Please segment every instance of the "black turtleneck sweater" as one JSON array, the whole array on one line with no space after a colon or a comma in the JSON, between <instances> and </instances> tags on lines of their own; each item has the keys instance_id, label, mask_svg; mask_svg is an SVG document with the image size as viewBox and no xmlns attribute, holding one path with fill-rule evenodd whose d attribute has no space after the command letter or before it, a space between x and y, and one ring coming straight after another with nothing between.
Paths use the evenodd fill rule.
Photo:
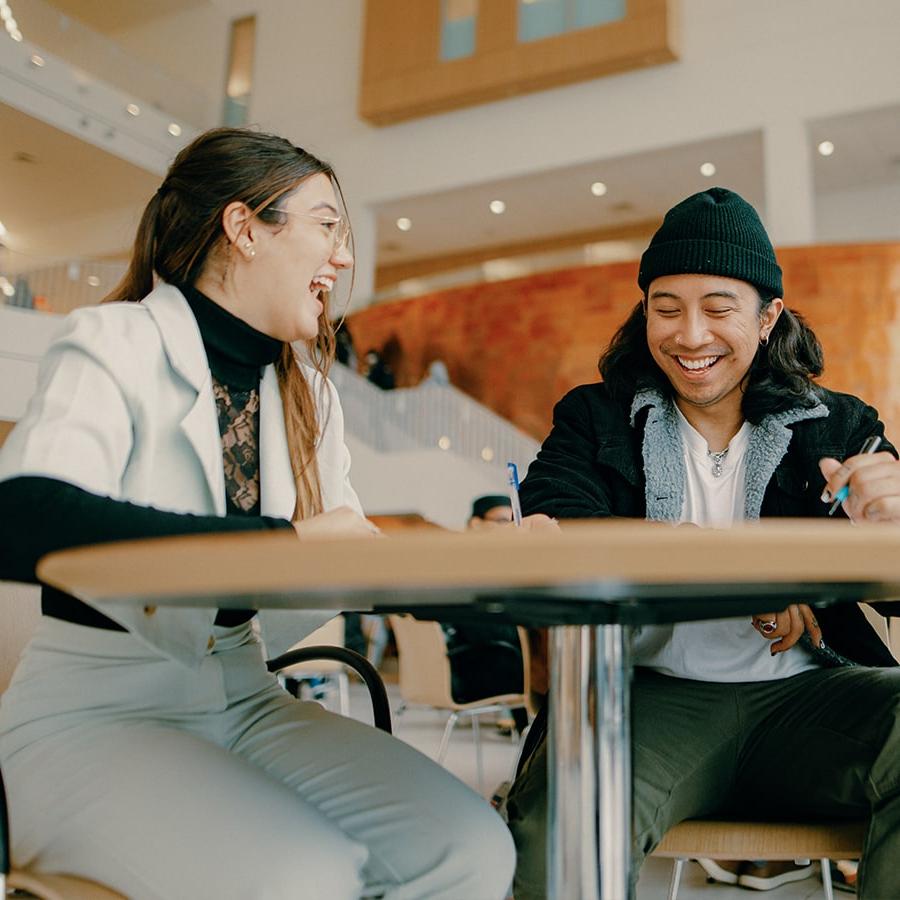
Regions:
<instances>
[{"instance_id":1,"label":"black turtleneck sweater","mask_svg":"<svg viewBox=\"0 0 900 900\"><path fill-rule=\"evenodd\" d=\"M100 496L55 479L23 475L0 483L0 578L34 583L36 562L45 554L70 547L137 538L293 527L289 521L260 515L259 484L259 387L263 368L277 359L283 344L244 323L192 287L181 288L199 325L212 376L222 441L227 517L175 513ZM43 585L41 610L46 614L85 625L123 631L117 623L68 594ZM218 613L216 624L235 625L248 620L254 613L249 610L231 610Z\"/></svg>"}]
</instances>

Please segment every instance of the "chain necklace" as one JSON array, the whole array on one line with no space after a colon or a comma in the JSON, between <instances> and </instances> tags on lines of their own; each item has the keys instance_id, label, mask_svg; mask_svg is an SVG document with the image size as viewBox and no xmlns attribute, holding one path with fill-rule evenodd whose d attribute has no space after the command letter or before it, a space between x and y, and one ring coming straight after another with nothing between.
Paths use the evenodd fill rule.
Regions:
<instances>
[{"instance_id":1,"label":"chain necklace","mask_svg":"<svg viewBox=\"0 0 900 900\"><path fill-rule=\"evenodd\" d=\"M720 477L723 473L723 465L729 448L727 446L724 450L714 452L707 450L707 454L712 463L712 474L714 478Z\"/></svg>"}]
</instances>

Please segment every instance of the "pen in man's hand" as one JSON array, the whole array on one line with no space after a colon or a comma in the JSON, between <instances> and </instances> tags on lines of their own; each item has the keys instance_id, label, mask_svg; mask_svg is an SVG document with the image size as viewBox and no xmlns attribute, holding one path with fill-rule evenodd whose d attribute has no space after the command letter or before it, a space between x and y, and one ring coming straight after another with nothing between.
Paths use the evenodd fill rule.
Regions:
<instances>
[{"instance_id":1,"label":"pen in man's hand","mask_svg":"<svg viewBox=\"0 0 900 900\"><path fill-rule=\"evenodd\" d=\"M509 493L514 524L517 527L521 526L522 520L522 515L519 497L519 483L517 467L514 462L507 462L507 469Z\"/></svg>"},{"instance_id":2,"label":"pen in man's hand","mask_svg":"<svg viewBox=\"0 0 900 900\"><path fill-rule=\"evenodd\" d=\"M828 512L829 517L835 514L841 503L847 499L850 493L849 484L845 484L836 494L833 502ZM878 449L881 443L881 438L877 435L871 435L865 442L857 455L863 455L875 453Z\"/></svg>"}]
</instances>

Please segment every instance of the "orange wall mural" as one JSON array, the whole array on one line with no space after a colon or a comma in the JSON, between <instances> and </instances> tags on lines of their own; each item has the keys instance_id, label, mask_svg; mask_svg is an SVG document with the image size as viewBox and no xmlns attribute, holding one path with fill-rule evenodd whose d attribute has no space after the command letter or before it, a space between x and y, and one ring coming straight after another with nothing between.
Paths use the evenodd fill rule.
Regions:
<instances>
[{"instance_id":1,"label":"orange wall mural","mask_svg":"<svg viewBox=\"0 0 900 900\"><path fill-rule=\"evenodd\" d=\"M537 439L542 439L549 429L553 404L572 386L598 379L596 364L599 353L640 295L636 283L637 261L538 274L525 278L444 290L415 299L377 305L350 316L349 325L358 354L386 347L400 387L414 385L424 377L433 359L445 362L454 384ZM900 244L883 244L787 248L777 251L784 273L786 304L805 315L823 343L827 368L821 382L828 387L856 394L878 408L895 442L900 440Z\"/></svg>"}]
</instances>

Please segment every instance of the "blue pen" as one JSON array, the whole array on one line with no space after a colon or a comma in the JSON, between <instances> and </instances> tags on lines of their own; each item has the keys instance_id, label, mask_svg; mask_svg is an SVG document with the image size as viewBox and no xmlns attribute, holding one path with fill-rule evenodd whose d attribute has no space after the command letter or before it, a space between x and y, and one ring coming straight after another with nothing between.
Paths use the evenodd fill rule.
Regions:
<instances>
[{"instance_id":1,"label":"blue pen","mask_svg":"<svg viewBox=\"0 0 900 900\"><path fill-rule=\"evenodd\" d=\"M514 462L508 462L507 467L509 494L513 517L513 521L516 527L521 526L522 520L522 515L519 497L519 483L517 467Z\"/></svg>"},{"instance_id":2,"label":"blue pen","mask_svg":"<svg viewBox=\"0 0 900 900\"><path fill-rule=\"evenodd\" d=\"M836 494L834 500L827 514L831 516L835 513L843 501L847 499L850 493L849 485L845 484ZM858 455L871 454L877 451L881 443L881 438L877 435L871 435L864 443Z\"/></svg>"}]
</instances>

